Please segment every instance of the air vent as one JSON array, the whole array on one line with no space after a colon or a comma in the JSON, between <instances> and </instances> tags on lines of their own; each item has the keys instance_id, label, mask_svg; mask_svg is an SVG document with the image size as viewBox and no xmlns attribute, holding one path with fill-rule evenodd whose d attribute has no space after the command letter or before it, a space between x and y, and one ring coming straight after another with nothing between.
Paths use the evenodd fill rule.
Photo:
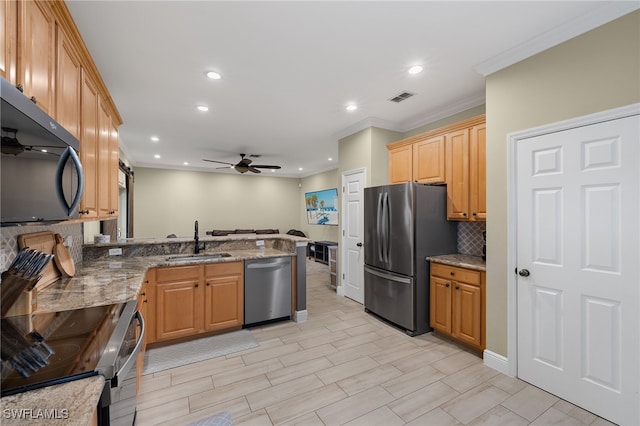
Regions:
<instances>
[{"instance_id":1,"label":"air vent","mask_svg":"<svg viewBox=\"0 0 640 426\"><path fill-rule=\"evenodd\" d=\"M397 103L399 103L413 96L414 96L414 94L409 92L404 91L393 97L387 100Z\"/></svg>"}]
</instances>

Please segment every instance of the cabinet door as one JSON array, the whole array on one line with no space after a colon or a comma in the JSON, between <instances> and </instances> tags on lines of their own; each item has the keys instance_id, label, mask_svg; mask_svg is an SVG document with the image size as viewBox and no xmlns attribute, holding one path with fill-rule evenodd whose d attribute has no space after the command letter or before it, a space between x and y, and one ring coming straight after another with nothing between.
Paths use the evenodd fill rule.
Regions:
<instances>
[{"instance_id":1,"label":"cabinet door","mask_svg":"<svg viewBox=\"0 0 640 426\"><path fill-rule=\"evenodd\" d=\"M408 182L412 181L413 175L412 167L413 165L413 149L412 144L389 150L389 184Z\"/></svg>"},{"instance_id":2,"label":"cabinet door","mask_svg":"<svg viewBox=\"0 0 640 426\"><path fill-rule=\"evenodd\" d=\"M453 294L453 316L452 335L465 343L481 348L482 344L481 330L482 318L482 302L481 288L477 286L456 282L454 281L452 285L454 286Z\"/></svg>"},{"instance_id":3,"label":"cabinet door","mask_svg":"<svg viewBox=\"0 0 640 426\"><path fill-rule=\"evenodd\" d=\"M118 130L116 126L115 127L111 121L110 125L109 140L109 162L108 166L109 170L109 180L108 184L109 190L109 214L112 218L118 216L119 210L119 186L118 182L119 168L119 149Z\"/></svg>"},{"instance_id":4,"label":"cabinet door","mask_svg":"<svg viewBox=\"0 0 640 426\"><path fill-rule=\"evenodd\" d=\"M98 178L97 182L98 192L98 214L100 218L109 218L111 209L109 204L110 198L110 170L111 158L110 144L111 120L105 104L98 98L98 124L97 147L98 159L97 163L98 167Z\"/></svg>"},{"instance_id":5,"label":"cabinet door","mask_svg":"<svg viewBox=\"0 0 640 426\"><path fill-rule=\"evenodd\" d=\"M98 93L95 85L90 77L84 71L82 75L81 98L81 113L82 117L80 145L80 155L85 178L84 190L80 208L82 218L98 218L98 103Z\"/></svg>"},{"instance_id":6,"label":"cabinet door","mask_svg":"<svg viewBox=\"0 0 640 426\"><path fill-rule=\"evenodd\" d=\"M56 31L57 41L56 58L57 62L56 75L56 120L68 131L77 138L80 139L81 73L81 66L79 58L74 48L60 27L57 27Z\"/></svg>"},{"instance_id":7,"label":"cabinet door","mask_svg":"<svg viewBox=\"0 0 640 426\"><path fill-rule=\"evenodd\" d=\"M467 129L450 133L446 135L446 154L447 198L447 218L453 220L468 220L469 202L469 154L468 131Z\"/></svg>"},{"instance_id":8,"label":"cabinet door","mask_svg":"<svg viewBox=\"0 0 640 426\"><path fill-rule=\"evenodd\" d=\"M201 331L202 327L202 297L198 279L187 279L187 280L163 283L156 283L156 341L171 339L193 335Z\"/></svg>"},{"instance_id":9,"label":"cabinet door","mask_svg":"<svg viewBox=\"0 0 640 426\"><path fill-rule=\"evenodd\" d=\"M451 325L452 314L451 305L452 307L451 292L451 281L437 277L432 276L430 283L430 324L434 329L451 335L452 329L452 323Z\"/></svg>"},{"instance_id":10,"label":"cabinet door","mask_svg":"<svg viewBox=\"0 0 640 426\"><path fill-rule=\"evenodd\" d=\"M238 327L242 325L244 316L243 309L243 284L242 277L237 275L228 275L230 276L215 277L206 279L205 296L205 330L210 331L224 329L234 327Z\"/></svg>"},{"instance_id":11,"label":"cabinet door","mask_svg":"<svg viewBox=\"0 0 640 426\"><path fill-rule=\"evenodd\" d=\"M51 116L55 116L54 112L54 76L55 54L55 19L47 3L42 1L20 1L19 5L18 28L19 33L18 42L19 55L17 83L23 85L25 95L30 98L35 97L37 105Z\"/></svg>"},{"instance_id":12,"label":"cabinet door","mask_svg":"<svg viewBox=\"0 0 640 426\"><path fill-rule=\"evenodd\" d=\"M445 140L444 136L439 136L418 142L413 144L413 180L422 183L444 183L446 178L445 173Z\"/></svg>"},{"instance_id":13,"label":"cabinet door","mask_svg":"<svg viewBox=\"0 0 640 426\"><path fill-rule=\"evenodd\" d=\"M472 128L470 132L470 171L469 175L470 183L470 194L469 194L471 218L477 220L486 220L486 125L482 124Z\"/></svg>"},{"instance_id":14,"label":"cabinet door","mask_svg":"<svg viewBox=\"0 0 640 426\"><path fill-rule=\"evenodd\" d=\"M0 29L0 75L13 84L16 84L17 40L18 33L17 26L17 11L18 1L3 1L0 5L0 21L3 25Z\"/></svg>"}]
</instances>

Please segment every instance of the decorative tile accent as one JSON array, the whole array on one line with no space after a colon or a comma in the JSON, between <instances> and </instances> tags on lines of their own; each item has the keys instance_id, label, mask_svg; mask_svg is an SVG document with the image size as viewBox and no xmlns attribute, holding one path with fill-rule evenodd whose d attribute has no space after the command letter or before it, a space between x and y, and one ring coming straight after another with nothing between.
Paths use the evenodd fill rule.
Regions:
<instances>
[{"instance_id":1,"label":"decorative tile accent","mask_svg":"<svg viewBox=\"0 0 640 426\"><path fill-rule=\"evenodd\" d=\"M22 234L46 231L50 231L61 234L65 239L70 235L73 241L69 251L75 263L82 262L83 226L81 223L71 224L62 224L42 226L37 225L6 227L2 227L0 231L0 266L2 271L6 270L18 252L17 236Z\"/></svg>"},{"instance_id":2,"label":"decorative tile accent","mask_svg":"<svg viewBox=\"0 0 640 426\"><path fill-rule=\"evenodd\" d=\"M483 243L482 232L486 230L486 222L482 221L483 222L459 222L458 225L457 243L458 253L478 256L482 256L482 249Z\"/></svg>"}]
</instances>

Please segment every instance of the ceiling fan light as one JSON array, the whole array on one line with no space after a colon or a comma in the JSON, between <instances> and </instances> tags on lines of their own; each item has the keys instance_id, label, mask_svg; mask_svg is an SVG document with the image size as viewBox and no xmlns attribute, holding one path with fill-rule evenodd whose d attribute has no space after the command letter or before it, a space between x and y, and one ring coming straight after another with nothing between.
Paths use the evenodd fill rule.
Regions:
<instances>
[{"instance_id":1,"label":"ceiling fan light","mask_svg":"<svg viewBox=\"0 0 640 426\"><path fill-rule=\"evenodd\" d=\"M215 71L209 71L205 73L206 77L213 80L217 80L221 79L221 74Z\"/></svg>"},{"instance_id":2,"label":"ceiling fan light","mask_svg":"<svg viewBox=\"0 0 640 426\"><path fill-rule=\"evenodd\" d=\"M416 65L409 68L408 73L413 75L421 73L423 71L423 67L419 65Z\"/></svg>"},{"instance_id":3,"label":"ceiling fan light","mask_svg":"<svg viewBox=\"0 0 640 426\"><path fill-rule=\"evenodd\" d=\"M354 104L349 104L351 105L347 105L345 109L348 111L355 111L357 108L358 107Z\"/></svg>"},{"instance_id":4,"label":"ceiling fan light","mask_svg":"<svg viewBox=\"0 0 640 426\"><path fill-rule=\"evenodd\" d=\"M203 105L200 105L196 107L199 111L203 112L207 112L209 109L208 107Z\"/></svg>"}]
</instances>

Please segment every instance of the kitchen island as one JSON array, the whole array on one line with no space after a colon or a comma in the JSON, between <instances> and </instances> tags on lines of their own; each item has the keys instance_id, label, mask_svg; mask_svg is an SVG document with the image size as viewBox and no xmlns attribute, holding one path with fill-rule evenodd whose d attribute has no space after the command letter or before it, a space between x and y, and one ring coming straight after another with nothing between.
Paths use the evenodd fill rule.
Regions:
<instances>
[{"instance_id":1,"label":"kitchen island","mask_svg":"<svg viewBox=\"0 0 640 426\"><path fill-rule=\"evenodd\" d=\"M306 251L307 239L283 234L270 235L237 235L222 237L204 237L200 240L206 247L200 254L204 255L224 252L229 256L214 258L189 258L195 251L194 240L181 238L129 240L125 242L108 244L92 244L84 246L83 254L84 260L77 265L75 277L59 279L38 293L36 314L123 303L136 299L142 289L147 271L152 268L242 261L250 259L290 256L296 260L294 315L294 321L304 321L306 317ZM40 417L25 423L24 419L11 418L11 413L28 413L36 408L52 408L67 409L60 416L67 416L65 424L89 424L98 401L104 380L101 375L20 394L2 397L0 407L9 417L3 416L3 423L12 424L52 424ZM110 250L123 253L116 255L109 255ZM89 408L83 411L80 407Z\"/></svg>"}]
</instances>

